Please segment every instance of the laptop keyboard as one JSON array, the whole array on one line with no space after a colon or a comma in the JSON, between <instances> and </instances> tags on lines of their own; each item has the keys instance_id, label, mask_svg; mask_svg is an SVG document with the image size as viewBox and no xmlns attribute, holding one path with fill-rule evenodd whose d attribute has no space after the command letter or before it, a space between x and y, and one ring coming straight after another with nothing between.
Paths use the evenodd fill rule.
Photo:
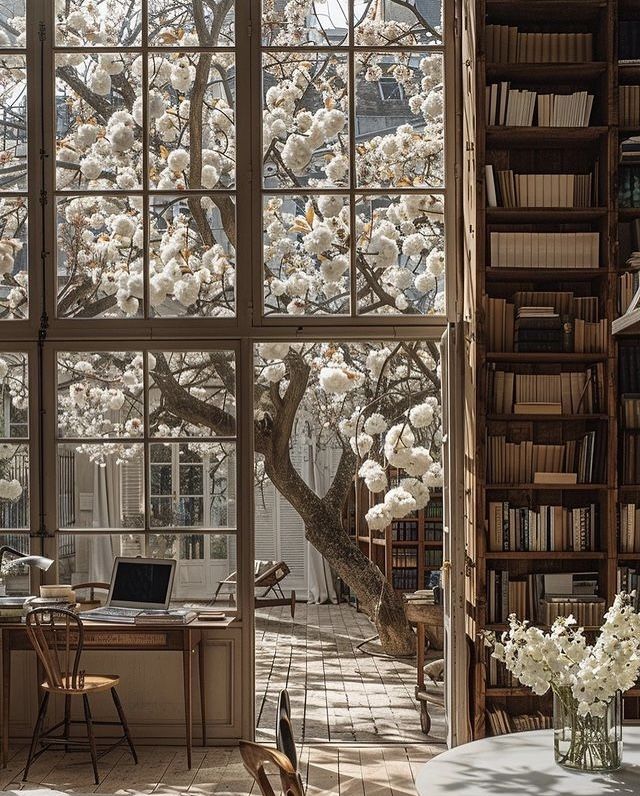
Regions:
<instances>
[{"instance_id":1,"label":"laptop keyboard","mask_svg":"<svg viewBox=\"0 0 640 796\"><path fill-rule=\"evenodd\" d=\"M111 616L126 617L136 617L141 611L141 609L136 609L105 606L97 609L92 613Z\"/></svg>"}]
</instances>

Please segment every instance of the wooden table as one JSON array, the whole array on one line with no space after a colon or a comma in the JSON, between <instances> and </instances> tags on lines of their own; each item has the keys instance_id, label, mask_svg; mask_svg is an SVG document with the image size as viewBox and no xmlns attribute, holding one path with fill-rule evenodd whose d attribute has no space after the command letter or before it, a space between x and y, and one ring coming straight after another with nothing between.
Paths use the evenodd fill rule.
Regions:
<instances>
[{"instance_id":1,"label":"wooden table","mask_svg":"<svg viewBox=\"0 0 640 796\"><path fill-rule=\"evenodd\" d=\"M422 767L416 781L418 796L440 796L456 794L463 796L565 796L604 796L610 794L640 794L640 726L624 726L623 731L623 768L611 773L577 773L554 763L553 730L528 731L483 739L459 746L433 758Z\"/></svg>"},{"instance_id":2,"label":"wooden table","mask_svg":"<svg viewBox=\"0 0 640 796\"><path fill-rule=\"evenodd\" d=\"M415 604L408 600L405 604L405 611L408 621L416 626L417 634L417 682L415 690L415 696L420 706L421 729L426 735L431 731L431 720L428 709L428 703L431 702L440 707L444 707L444 696L427 690L425 682L424 669L426 658L427 640L431 648L442 649L441 638L436 631L443 631L444 625L443 605L437 605Z\"/></svg>"},{"instance_id":3,"label":"wooden table","mask_svg":"<svg viewBox=\"0 0 640 796\"><path fill-rule=\"evenodd\" d=\"M206 746L207 739L206 732L205 677L203 632L207 630L226 628L234 621L234 617L227 617L224 621L193 622L186 625L174 626L142 625L108 622L84 622L84 650L147 652L181 651L183 678L186 746L188 767L191 768L193 736L192 727L192 697L193 693L191 655L198 649L201 727L202 731L202 745ZM32 650L24 624L3 624L0 628L2 639L2 767L7 767L10 732L11 655L14 650ZM38 665L38 684L44 679Z\"/></svg>"}]
</instances>

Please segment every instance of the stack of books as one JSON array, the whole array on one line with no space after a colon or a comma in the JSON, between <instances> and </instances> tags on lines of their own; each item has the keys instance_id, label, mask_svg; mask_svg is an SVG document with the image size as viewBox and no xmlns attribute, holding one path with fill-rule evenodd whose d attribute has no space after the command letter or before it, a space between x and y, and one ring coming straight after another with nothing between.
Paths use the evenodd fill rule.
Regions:
<instances>
[{"instance_id":1,"label":"stack of books","mask_svg":"<svg viewBox=\"0 0 640 796\"><path fill-rule=\"evenodd\" d=\"M592 269L599 267L599 254L600 236L598 232L490 232L490 263L491 267L526 268L558 268L567 269L571 268Z\"/></svg>"},{"instance_id":2,"label":"stack of books","mask_svg":"<svg viewBox=\"0 0 640 796\"><path fill-rule=\"evenodd\" d=\"M573 616L579 626L590 627L598 627L602 624L606 607L606 601L601 597L596 596L546 595L540 602L539 613L539 621L546 625L551 625L559 617Z\"/></svg>"},{"instance_id":3,"label":"stack of books","mask_svg":"<svg viewBox=\"0 0 640 796\"><path fill-rule=\"evenodd\" d=\"M619 125L629 127L640 127L640 85L621 85L619 88Z\"/></svg>"},{"instance_id":4,"label":"stack of books","mask_svg":"<svg viewBox=\"0 0 640 796\"><path fill-rule=\"evenodd\" d=\"M553 725L552 717L544 714L540 710L533 714L524 714L510 715L505 709L498 707L487 708L487 716L491 730L491 735L496 736L530 730L551 729Z\"/></svg>"},{"instance_id":5,"label":"stack of books","mask_svg":"<svg viewBox=\"0 0 640 796\"><path fill-rule=\"evenodd\" d=\"M497 187L493 165L488 164L485 168L487 195L487 202L489 207L501 206L506 208L527 207L590 207L592 203L592 174L516 174L511 170L497 170Z\"/></svg>"},{"instance_id":6,"label":"stack of books","mask_svg":"<svg viewBox=\"0 0 640 796\"><path fill-rule=\"evenodd\" d=\"M527 507L515 506L506 501L491 501L489 505L489 549L493 551L522 551L526 552L567 551L585 552L597 549L597 505L593 503L582 507L568 508L561 505L540 505L537 510Z\"/></svg>"},{"instance_id":7,"label":"stack of books","mask_svg":"<svg viewBox=\"0 0 640 796\"><path fill-rule=\"evenodd\" d=\"M410 594L404 595L405 600L412 605L436 605L434 590L431 588L418 590Z\"/></svg>"},{"instance_id":8,"label":"stack of books","mask_svg":"<svg viewBox=\"0 0 640 796\"><path fill-rule=\"evenodd\" d=\"M640 506L635 503L624 503L619 505L619 544L620 552L625 553L633 553L640 552Z\"/></svg>"},{"instance_id":9,"label":"stack of books","mask_svg":"<svg viewBox=\"0 0 640 796\"><path fill-rule=\"evenodd\" d=\"M519 63L562 63L591 61L593 57L593 34L589 32L556 33L552 32L521 32L517 26L489 24L486 28L486 57L488 62Z\"/></svg>"},{"instance_id":10,"label":"stack of books","mask_svg":"<svg viewBox=\"0 0 640 796\"><path fill-rule=\"evenodd\" d=\"M562 352L564 343L563 336L563 325L560 316L555 310L553 306L548 307L540 306L521 306L516 309L514 347L515 352L537 352L541 351Z\"/></svg>"},{"instance_id":11,"label":"stack of books","mask_svg":"<svg viewBox=\"0 0 640 796\"><path fill-rule=\"evenodd\" d=\"M634 394L625 394L621 396L622 406L621 416L624 430L636 430L640 429L640 395Z\"/></svg>"},{"instance_id":12,"label":"stack of books","mask_svg":"<svg viewBox=\"0 0 640 796\"><path fill-rule=\"evenodd\" d=\"M195 619L198 615L198 611L188 608L176 608L167 610L153 610L149 609L141 612L135 617L135 624L144 624L171 625L175 624L182 625L187 624Z\"/></svg>"},{"instance_id":13,"label":"stack of books","mask_svg":"<svg viewBox=\"0 0 640 796\"><path fill-rule=\"evenodd\" d=\"M566 485L597 482L602 469L602 461L604 454L602 435L596 430L586 432L581 438L557 444L544 444L526 440L518 442L508 442L504 435L488 435L487 475L489 484L526 484L530 483L556 485Z\"/></svg>"},{"instance_id":14,"label":"stack of books","mask_svg":"<svg viewBox=\"0 0 640 796\"><path fill-rule=\"evenodd\" d=\"M636 61L640 59L640 21L625 20L621 20L619 27L618 54L618 59L623 62Z\"/></svg>"},{"instance_id":15,"label":"stack of books","mask_svg":"<svg viewBox=\"0 0 640 796\"><path fill-rule=\"evenodd\" d=\"M529 373L523 374L500 370L493 364L489 369L487 376L488 402L490 411L497 414L539 414L543 415L558 414L587 414L600 412L603 405L604 363L598 363L582 370L551 374Z\"/></svg>"},{"instance_id":16,"label":"stack of books","mask_svg":"<svg viewBox=\"0 0 640 796\"><path fill-rule=\"evenodd\" d=\"M631 208L640 207L640 136L634 136L622 142L620 154L619 193L619 203L621 208Z\"/></svg>"},{"instance_id":17,"label":"stack of books","mask_svg":"<svg viewBox=\"0 0 640 796\"><path fill-rule=\"evenodd\" d=\"M505 623L511 613L515 613L519 619L527 619L531 621L536 621L536 608L539 585L539 576L534 575L510 577L509 570L495 570L489 569L487 572L488 602L487 606L489 623Z\"/></svg>"},{"instance_id":18,"label":"stack of books","mask_svg":"<svg viewBox=\"0 0 640 796\"><path fill-rule=\"evenodd\" d=\"M512 89L508 81L488 85L485 100L485 109L488 125L499 126L534 126L534 116L538 127L585 127L589 126L595 96L585 91L581 91L568 94L539 94L535 91L524 89Z\"/></svg>"}]
</instances>

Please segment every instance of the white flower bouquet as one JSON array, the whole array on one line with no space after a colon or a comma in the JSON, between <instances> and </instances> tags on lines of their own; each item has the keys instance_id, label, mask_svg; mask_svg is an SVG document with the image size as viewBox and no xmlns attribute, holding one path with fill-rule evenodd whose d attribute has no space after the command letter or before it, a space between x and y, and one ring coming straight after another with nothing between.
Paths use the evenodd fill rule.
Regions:
<instances>
[{"instance_id":1,"label":"white flower bouquet","mask_svg":"<svg viewBox=\"0 0 640 796\"><path fill-rule=\"evenodd\" d=\"M556 761L563 765L584 770L610 770L620 767L622 749L619 714L620 694L635 685L640 669L640 614L635 610L632 596L621 592L616 596L613 606L606 612L602 628L593 644L588 644L583 628L578 627L573 616L557 619L548 633L519 619L513 614L509 616L509 628L498 641L494 633L486 633L485 639L493 654L518 681L540 696L551 689L554 695L554 721Z\"/></svg>"}]
</instances>

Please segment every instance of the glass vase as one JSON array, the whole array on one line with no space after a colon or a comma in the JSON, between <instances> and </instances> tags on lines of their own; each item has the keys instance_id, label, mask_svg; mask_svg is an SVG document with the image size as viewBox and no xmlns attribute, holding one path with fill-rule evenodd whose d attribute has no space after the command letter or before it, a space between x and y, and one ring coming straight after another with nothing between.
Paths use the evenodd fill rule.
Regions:
<instances>
[{"instance_id":1,"label":"glass vase","mask_svg":"<svg viewBox=\"0 0 640 796\"><path fill-rule=\"evenodd\" d=\"M578 702L573 696L570 688L564 688L554 692L553 704L554 751L556 763L570 769L585 771L612 771L620 768L622 764L622 701L619 692L610 702L603 717L578 715Z\"/></svg>"}]
</instances>

